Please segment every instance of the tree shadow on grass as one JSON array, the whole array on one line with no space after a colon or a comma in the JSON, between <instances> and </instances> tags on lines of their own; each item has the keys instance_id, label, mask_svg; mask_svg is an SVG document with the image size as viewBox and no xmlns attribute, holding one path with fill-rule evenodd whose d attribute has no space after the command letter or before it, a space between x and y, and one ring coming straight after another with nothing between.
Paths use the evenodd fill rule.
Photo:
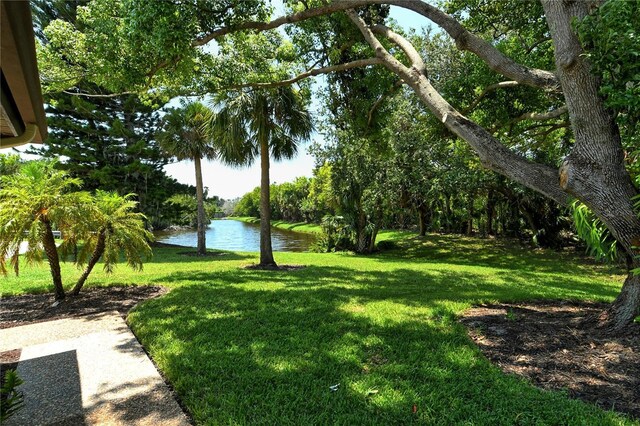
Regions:
<instances>
[{"instance_id":1,"label":"tree shadow on grass","mask_svg":"<svg viewBox=\"0 0 640 426\"><path fill-rule=\"evenodd\" d=\"M251 254L209 249L207 251L207 255L203 256L194 255L195 249L187 247L154 247L153 252L153 256L148 263L174 263L178 260L179 263L207 262L226 261L251 259L255 257Z\"/></svg>"},{"instance_id":2,"label":"tree shadow on grass","mask_svg":"<svg viewBox=\"0 0 640 426\"><path fill-rule=\"evenodd\" d=\"M521 272L514 274L509 271L498 271L490 275L477 274L465 271L437 270L422 271L405 268L400 268L389 271L366 271L340 267L310 266L301 269L284 271L275 270L235 269L214 272L194 271L177 271L151 282L178 284L184 282L202 283L215 288L223 288L230 285L240 285L253 286L262 284L268 287L280 287L290 291L297 290L301 291L327 289L343 296L363 297L370 301L392 301L409 305L428 305L436 301L471 303L479 303L495 300L517 300L550 298L563 299L576 299L594 296L600 300L614 298L619 290L616 286L595 285L592 281L576 276L562 276Z\"/></svg>"},{"instance_id":3,"label":"tree shadow on grass","mask_svg":"<svg viewBox=\"0 0 640 426\"><path fill-rule=\"evenodd\" d=\"M387 251L382 255L373 256L378 261L384 263L444 263L456 265L475 266L516 270L534 270L539 272L560 273L566 273L570 271L592 271L597 268L613 273L622 274L622 270L613 266L609 266L596 263L593 259L574 252L562 252L550 250L542 250L520 245L513 241L507 240L483 240L469 237L433 235L398 242L399 248Z\"/></svg>"},{"instance_id":4,"label":"tree shadow on grass","mask_svg":"<svg viewBox=\"0 0 640 426\"><path fill-rule=\"evenodd\" d=\"M343 268L310 266L304 270L281 273L264 271L176 272L166 279L196 281L200 283L176 288L163 298L149 301L131 314L130 321L135 331L172 383L199 423L275 424L395 424L424 423L452 424L470 422L477 424L560 423L615 424L619 419L614 415L566 398L563 394L541 391L516 378L504 375L484 360L461 326L451 320L455 303L465 304L474 299L499 298L509 294L509 288L482 281L482 277L450 271L425 273L407 270L361 272ZM571 284L580 290L585 283L577 281ZM562 287L556 290L563 294L574 290ZM335 392L329 386L340 385Z\"/></svg>"}]
</instances>

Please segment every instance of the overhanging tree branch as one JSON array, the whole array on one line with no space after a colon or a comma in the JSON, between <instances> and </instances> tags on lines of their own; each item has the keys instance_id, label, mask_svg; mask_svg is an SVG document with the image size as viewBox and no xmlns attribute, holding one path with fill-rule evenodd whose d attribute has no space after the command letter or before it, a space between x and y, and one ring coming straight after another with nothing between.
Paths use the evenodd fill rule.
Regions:
<instances>
[{"instance_id":1,"label":"overhanging tree branch","mask_svg":"<svg viewBox=\"0 0 640 426\"><path fill-rule=\"evenodd\" d=\"M487 86L478 97L474 100L470 106L463 110L465 114L475 109L483 98L490 93L501 88L511 87L515 87L521 84L516 81L504 81L491 85Z\"/></svg>"},{"instance_id":2,"label":"overhanging tree branch","mask_svg":"<svg viewBox=\"0 0 640 426\"><path fill-rule=\"evenodd\" d=\"M532 121L545 121L552 120L558 118L564 114L568 112L567 106L563 106L547 112L542 113L538 112L531 112L525 113L506 122L502 123L496 124L489 129L489 132L493 134L499 130L507 126L511 127L515 124L519 122L527 120ZM535 128L539 126L534 126L527 129L528 130ZM540 126L548 126L550 124L544 124ZM511 130L508 132L511 133Z\"/></svg>"},{"instance_id":3,"label":"overhanging tree branch","mask_svg":"<svg viewBox=\"0 0 640 426\"><path fill-rule=\"evenodd\" d=\"M556 109L543 113L533 112L525 113L515 118L512 122L517 122L527 120L538 121L542 121L554 119L559 117L564 114L568 112L567 106L563 106Z\"/></svg>"},{"instance_id":4,"label":"overhanging tree branch","mask_svg":"<svg viewBox=\"0 0 640 426\"><path fill-rule=\"evenodd\" d=\"M192 44L194 46L201 46L206 44L216 38L231 33L243 30L251 30L264 31L276 28L286 24L296 23L304 20L344 10L348 8L359 7L370 4L372 0L340 0L338 1L329 3L324 6L308 9L291 15L280 17L269 22L251 21L247 21L237 25L218 29L211 32L195 40Z\"/></svg>"},{"instance_id":5,"label":"overhanging tree branch","mask_svg":"<svg viewBox=\"0 0 640 426\"><path fill-rule=\"evenodd\" d=\"M299 81L310 77L333 72L338 72L354 68L363 67L382 64L382 60L378 58L367 58L337 65L313 69L302 73L290 79L275 82L261 83L248 83L229 86L228 89L238 89L247 87L260 88L272 88L294 84Z\"/></svg>"},{"instance_id":6,"label":"overhanging tree branch","mask_svg":"<svg viewBox=\"0 0 640 426\"><path fill-rule=\"evenodd\" d=\"M554 73L544 70L530 68L516 62L502 53L494 46L468 31L454 18L439 9L420 0L334 0L320 7L309 9L296 13L278 18L268 22L248 21L238 25L217 29L195 40L191 45L196 46L201 46L218 37L231 33L243 30L250 30L263 31L276 28L283 25L298 22L320 16L374 4L388 4L411 10L427 18L445 30L454 40L459 49L470 51L479 57L493 70L521 84L545 89L551 91L560 91L560 85L557 77Z\"/></svg>"},{"instance_id":7,"label":"overhanging tree branch","mask_svg":"<svg viewBox=\"0 0 640 426\"><path fill-rule=\"evenodd\" d=\"M81 97L96 98L111 98L118 97L126 95L137 95L140 93L136 92L128 91L124 92L108 94L93 94L82 92L72 92L67 90L63 90L62 92L69 95Z\"/></svg>"},{"instance_id":8,"label":"overhanging tree branch","mask_svg":"<svg viewBox=\"0 0 640 426\"><path fill-rule=\"evenodd\" d=\"M438 25L452 37L460 50L466 50L473 53L481 59L493 70L524 85L541 88L551 91L560 91L560 82L554 73L544 70L530 68L516 62L499 51L496 47L465 29L456 19L437 8L420 0L380 0L380 2L409 9L422 15Z\"/></svg>"},{"instance_id":9,"label":"overhanging tree branch","mask_svg":"<svg viewBox=\"0 0 640 426\"><path fill-rule=\"evenodd\" d=\"M394 84L387 92L382 94L374 103L370 109L368 113L368 118L367 125L370 126L372 121L374 112L378 109L382 102L389 96L397 91L404 84L403 80L397 80Z\"/></svg>"},{"instance_id":10,"label":"overhanging tree branch","mask_svg":"<svg viewBox=\"0 0 640 426\"><path fill-rule=\"evenodd\" d=\"M401 77L416 93L434 115L451 131L470 145L478 155L484 166L508 177L553 199L560 204L567 205L570 197L560 188L557 170L545 165L534 163L508 149L481 126L465 117L451 106L435 89L424 74L418 71L420 63L418 52L407 42L401 46L412 63L412 67L407 67L388 52L376 37L373 32L353 10L347 10L347 14L360 30L366 40L386 67ZM393 35L391 41L398 40L403 37L386 28L377 28L377 32Z\"/></svg>"}]
</instances>

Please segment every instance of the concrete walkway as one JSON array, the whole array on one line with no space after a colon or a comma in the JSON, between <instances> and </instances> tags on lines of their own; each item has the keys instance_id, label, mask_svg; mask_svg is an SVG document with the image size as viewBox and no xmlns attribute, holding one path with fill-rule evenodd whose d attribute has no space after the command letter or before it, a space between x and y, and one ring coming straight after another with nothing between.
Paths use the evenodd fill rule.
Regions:
<instances>
[{"instance_id":1,"label":"concrete walkway","mask_svg":"<svg viewBox=\"0 0 640 426\"><path fill-rule=\"evenodd\" d=\"M21 349L17 373L25 382L19 388L25 395L25 406L6 422L6 426L29 425L154 425L182 426L190 424L152 363L126 324L116 311L99 315L40 323L0 330L0 352L17 349Z\"/></svg>"}]
</instances>

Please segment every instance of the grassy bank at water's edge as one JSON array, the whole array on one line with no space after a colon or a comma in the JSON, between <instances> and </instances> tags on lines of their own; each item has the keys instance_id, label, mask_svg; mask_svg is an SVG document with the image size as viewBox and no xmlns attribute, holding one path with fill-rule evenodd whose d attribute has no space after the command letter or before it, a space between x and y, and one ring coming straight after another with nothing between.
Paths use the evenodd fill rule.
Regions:
<instances>
[{"instance_id":1,"label":"grassy bank at water's edge","mask_svg":"<svg viewBox=\"0 0 640 426\"><path fill-rule=\"evenodd\" d=\"M314 234L321 233L321 229L320 225L303 222L296 222L296 223L281 221L271 221L271 226L277 228L299 232L308 233ZM229 217L226 219L232 220L236 220L247 223L258 224L260 223L260 219L255 217Z\"/></svg>"},{"instance_id":2,"label":"grassy bank at water's edge","mask_svg":"<svg viewBox=\"0 0 640 426\"><path fill-rule=\"evenodd\" d=\"M344 424L363 425L394 424L635 424L621 416L569 398L564 393L543 391L490 365L467 336L464 328L455 321L456 315L475 303L549 298L570 299L613 300L623 280L618 270L597 265L573 254L527 249L497 241L435 235L424 238L409 238L397 241L401 248L368 256L339 253L275 253L278 263L304 265L302 269L286 271L262 271L245 269L241 266L257 262L257 253L223 253L214 257L201 258L180 254L190 249L154 248L154 258L138 273L121 266L107 277L98 266L88 283L95 286L138 284L164 285L173 289L168 295L142 304L129 315L131 327L172 384L199 424ZM2 295L51 290L47 264L31 267L24 265L20 276L0 279ZM67 262L62 271L66 283L71 284L81 272ZM339 384L335 392L329 387Z\"/></svg>"},{"instance_id":3,"label":"grassy bank at water's edge","mask_svg":"<svg viewBox=\"0 0 640 426\"><path fill-rule=\"evenodd\" d=\"M278 220L280 221L271 221L271 226L277 228L299 232L317 234L322 232L321 226L318 224L303 222L289 222ZM388 240L397 240L407 238L415 235L415 232L408 231L388 230L381 230L378 234L376 241L377 242ZM236 220L248 223L259 224L261 219L254 217L229 217L230 220Z\"/></svg>"}]
</instances>

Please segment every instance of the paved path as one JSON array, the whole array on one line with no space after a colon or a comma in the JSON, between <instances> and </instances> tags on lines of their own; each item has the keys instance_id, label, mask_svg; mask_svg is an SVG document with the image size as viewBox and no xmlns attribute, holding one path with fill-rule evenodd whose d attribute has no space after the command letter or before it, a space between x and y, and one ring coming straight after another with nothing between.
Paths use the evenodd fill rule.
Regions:
<instances>
[{"instance_id":1,"label":"paved path","mask_svg":"<svg viewBox=\"0 0 640 426\"><path fill-rule=\"evenodd\" d=\"M151 361L117 311L93 316L45 322L0 330L0 352L21 348L20 361L16 370L25 383L18 388L25 394L25 406L6 422L6 426L30 425L148 425L187 426L189 422L168 389Z\"/></svg>"}]
</instances>

